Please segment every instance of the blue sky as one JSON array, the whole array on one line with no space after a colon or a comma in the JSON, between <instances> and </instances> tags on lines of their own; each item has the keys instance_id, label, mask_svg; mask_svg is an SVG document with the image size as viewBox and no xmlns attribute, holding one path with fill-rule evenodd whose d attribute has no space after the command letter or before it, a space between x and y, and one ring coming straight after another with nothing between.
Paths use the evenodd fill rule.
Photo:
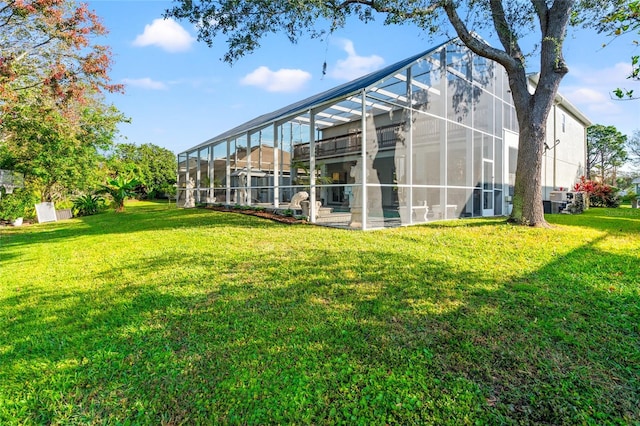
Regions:
<instances>
[{"instance_id":1,"label":"blue sky","mask_svg":"<svg viewBox=\"0 0 640 426\"><path fill-rule=\"evenodd\" d=\"M364 25L356 21L324 40L303 39L293 46L283 35L275 35L263 40L260 50L239 60L232 66L220 60L227 48L222 36L213 48L196 41L196 31L189 23L163 20L162 15L172 2L158 0L138 1L94 0L87 3L102 19L110 34L97 42L111 46L115 61L111 73L112 81L126 84L126 94L108 95L109 100L133 121L129 124L120 125L121 141L135 144L152 143L178 153L251 119L423 51L443 41L445 37L431 38L411 25L385 26L377 22ZM564 79L559 91L596 124L613 125L629 136L640 127L640 101L618 101L610 99L611 90L616 87L628 87L640 92L640 85L626 79L630 69L630 55L640 53L640 48L633 46L631 37L617 39L606 48L601 47L606 38L589 31L572 32L565 44L565 56L571 71ZM321 73L325 60L327 64L326 76ZM530 71L537 71L532 62Z\"/></svg>"}]
</instances>

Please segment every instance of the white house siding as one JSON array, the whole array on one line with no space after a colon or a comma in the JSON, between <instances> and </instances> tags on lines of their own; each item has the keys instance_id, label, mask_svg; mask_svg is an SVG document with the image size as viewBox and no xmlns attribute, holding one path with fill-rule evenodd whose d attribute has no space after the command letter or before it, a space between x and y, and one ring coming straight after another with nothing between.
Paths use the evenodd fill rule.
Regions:
<instances>
[{"instance_id":1,"label":"white house siding","mask_svg":"<svg viewBox=\"0 0 640 426\"><path fill-rule=\"evenodd\" d=\"M553 107L547 125L547 145L550 149L545 151L543 167L543 199L548 200L550 191L561 189L572 189L581 176L585 174L586 154L586 127L590 124L583 121L561 103L556 103Z\"/></svg>"}]
</instances>

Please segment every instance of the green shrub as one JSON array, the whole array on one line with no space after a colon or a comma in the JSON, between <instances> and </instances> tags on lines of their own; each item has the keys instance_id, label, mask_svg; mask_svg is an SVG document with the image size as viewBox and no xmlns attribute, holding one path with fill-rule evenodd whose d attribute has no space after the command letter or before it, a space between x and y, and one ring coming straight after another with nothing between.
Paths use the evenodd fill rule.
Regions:
<instances>
[{"instance_id":1,"label":"green shrub","mask_svg":"<svg viewBox=\"0 0 640 426\"><path fill-rule=\"evenodd\" d=\"M638 196L633 190L629 190L625 195L621 197L621 202L625 203L626 204L632 204L630 203L638 197Z\"/></svg>"},{"instance_id":2,"label":"green shrub","mask_svg":"<svg viewBox=\"0 0 640 426\"><path fill-rule=\"evenodd\" d=\"M116 213L124 212L125 207L124 204L126 199L136 195L135 189L140 185L140 182L134 178L124 177L119 175L114 178L108 179L107 184L102 186L102 189L97 193L102 193L109 194L113 200Z\"/></svg>"},{"instance_id":3,"label":"green shrub","mask_svg":"<svg viewBox=\"0 0 640 426\"><path fill-rule=\"evenodd\" d=\"M618 195L619 189L604 183L586 179L586 177L582 176L580 182L575 184L574 191L587 193L589 198L589 207L606 207L615 208L620 206L620 198Z\"/></svg>"},{"instance_id":4,"label":"green shrub","mask_svg":"<svg viewBox=\"0 0 640 426\"><path fill-rule=\"evenodd\" d=\"M73 201L73 207L74 215L79 216L87 216L96 214L105 209L106 209L106 203L103 197L96 195L91 194L87 194L75 198Z\"/></svg>"},{"instance_id":5,"label":"green shrub","mask_svg":"<svg viewBox=\"0 0 640 426\"><path fill-rule=\"evenodd\" d=\"M39 200L35 195L27 190L21 189L15 189L13 193L7 195L3 190L0 200L0 219L12 221L20 217L26 217L30 218L35 217L35 205Z\"/></svg>"}]
</instances>

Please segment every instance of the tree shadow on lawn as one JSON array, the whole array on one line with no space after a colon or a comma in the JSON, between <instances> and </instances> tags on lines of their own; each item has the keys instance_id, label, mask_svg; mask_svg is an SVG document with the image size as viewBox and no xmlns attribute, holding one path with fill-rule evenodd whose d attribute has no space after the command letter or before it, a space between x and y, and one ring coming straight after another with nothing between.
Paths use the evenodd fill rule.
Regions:
<instances>
[{"instance_id":1,"label":"tree shadow on lawn","mask_svg":"<svg viewBox=\"0 0 640 426\"><path fill-rule=\"evenodd\" d=\"M211 259L183 253L180 262L191 267L189 276L168 272L151 283L143 277L175 263L178 253L166 253L144 263L113 271L115 277L125 274L141 279L89 291L36 293L25 307L21 294L1 300L0 388L5 396L4 411L35 422L91 421L157 423L377 423L529 423L572 424L584 422L629 423L640 421L640 352L638 348L640 301L636 277L640 274L637 258L600 252L595 240L526 275L513 274L503 280L444 261L381 250L365 252L352 248L290 252L286 258L236 259L209 271Z\"/></svg>"}]
</instances>

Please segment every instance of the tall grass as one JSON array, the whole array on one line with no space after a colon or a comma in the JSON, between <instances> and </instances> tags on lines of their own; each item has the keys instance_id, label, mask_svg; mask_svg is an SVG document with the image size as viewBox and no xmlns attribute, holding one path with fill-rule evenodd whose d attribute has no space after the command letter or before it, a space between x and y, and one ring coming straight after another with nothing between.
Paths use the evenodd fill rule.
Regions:
<instances>
[{"instance_id":1,"label":"tall grass","mask_svg":"<svg viewBox=\"0 0 640 426\"><path fill-rule=\"evenodd\" d=\"M638 424L640 416L640 210L592 209L580 216L551 215L552 229L517 228L500 219L463 220L373 232L356 232L308 226L288 226L248 216L202 210L179 210L165 204L139 203L128 205L125 214L106 213L69 221L0 230L0 424L260 424L283 423L340 424Z\"/></svg>"}]
</instances>

